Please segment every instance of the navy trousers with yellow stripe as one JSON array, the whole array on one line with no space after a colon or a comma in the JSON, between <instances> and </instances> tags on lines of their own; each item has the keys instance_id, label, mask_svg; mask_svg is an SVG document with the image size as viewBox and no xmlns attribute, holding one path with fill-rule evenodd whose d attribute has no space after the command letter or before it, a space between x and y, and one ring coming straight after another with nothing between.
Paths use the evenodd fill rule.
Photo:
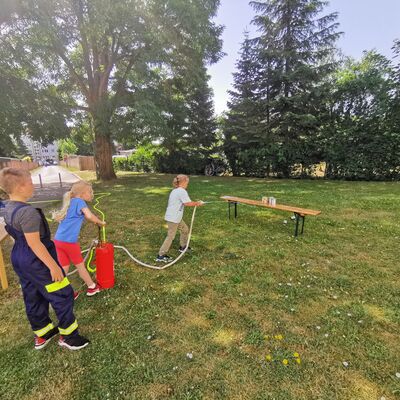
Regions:
<instances>
[{"instance_id":1,"label":"navy trousers with yellow stripe","mask_svg":"<svg viewBox=\"0 0 400 400\"><path fill-rule=\"evenodd\" d=\"M50 271L44 263L33 253L26 240L24 234L13 227L12 224L15 213L21 208L30 205L22 205L14 210L10 223L7 223L6 228L8 232L15 240L14 246L11 253L11 259L13 267L19 278L21 285L27 316L33 331L37 336L42 337L54 327L49 316L49 305L51 305L55 312L58 319L58 326L60 334L66 336L78 335L78 325L73 312L74 299L73 290L61 266L59 266L65 276L62 282L53 282L51 276ZM46 220L40 209L38 209L42 219L45 229L45 234L41 236L41 241L47 249L51 256L57 261L57 256L54 244L50 238L50 231Z\"/></svg>"}]
</instances>

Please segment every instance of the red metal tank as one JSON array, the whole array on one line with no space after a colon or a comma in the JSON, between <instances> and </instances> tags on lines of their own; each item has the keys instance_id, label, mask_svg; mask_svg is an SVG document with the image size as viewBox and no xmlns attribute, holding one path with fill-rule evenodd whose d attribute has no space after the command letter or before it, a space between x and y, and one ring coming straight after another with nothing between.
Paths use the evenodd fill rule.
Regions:
<instances>
[{"instance_id":1,"label":"red metal tank","mask_svg":"<svg viewBox=\"0 0 400 400\"><path fill-rule=\"evenodd\" d=\"M114 273L114 248L113 244L109 243L101 243L96 249L95 253L96 261L96 272L97 282L101 288L112 288L115 282Z\"/></svg>"}]
</instances>

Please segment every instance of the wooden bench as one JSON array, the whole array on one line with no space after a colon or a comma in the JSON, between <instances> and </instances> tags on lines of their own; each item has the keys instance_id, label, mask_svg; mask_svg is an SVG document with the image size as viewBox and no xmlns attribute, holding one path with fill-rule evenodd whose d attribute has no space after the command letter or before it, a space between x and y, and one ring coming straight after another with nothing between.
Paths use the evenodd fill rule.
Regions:
<instances>
[{"instance_id":1,"label":"wooden bench","mask_svg":"<svg viewBox=\"0 0 400 400\"><path fill-rule=\"evenodd\" d=\"M307 209L285 205L281 204L271 205L264 203L260 201L248 199L232 196L221 196L221 199L225 200L228 204L228 216L230 219L231 209L231 204L235 205L234 206L234 215L237 219L237 205L238 203L256 206L273 209L284 211L293 212L295 216L296 222L294 237L298 236L299 230L299 221L302 220L301 232L299 233L303 234L304 230L304 226L305 216L310 215L315 216L320 214L322 212L315 210Z\"/></svg>"}]
</instances>

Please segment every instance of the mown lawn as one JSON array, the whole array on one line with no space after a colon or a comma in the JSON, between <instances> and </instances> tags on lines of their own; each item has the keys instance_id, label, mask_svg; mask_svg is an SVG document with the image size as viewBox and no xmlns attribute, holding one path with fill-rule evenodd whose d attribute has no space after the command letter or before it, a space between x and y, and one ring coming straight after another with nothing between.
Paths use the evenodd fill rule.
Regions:
<instances>
[{"instance_id":1,"label":"mown lawn","mask_svg":"<svg viewBox=\"0 0 400 400\"><path fill-rule=\"evenodd\" d=\"M227 204L211 203L197 211L192 244L194 252L164 272L145 269L132 263L123 252L116 250L116 287L92 298L80 297L76 303L76 312L82 333L92 340L90 347L79 352L69 352L52 343L44 351L34 351L31 332L27 322L16 278L8 267L11 289L0 294L0 399L230 399L282 399L367 400L400 398L400 274L399 270L400 218L400 187L398 183L373 183L192 177L189 190L192 199L217 200L220 195L234 195L256 199L266 196L275 196L278 202L322 210L320 217L307 217L304 237L293 238L294 223L286 213L239 205L239 217L237 221L227 219ZM107 214L109 241L126 247L140 259L151 263L166 233L163 218L172 175L129 175L125 174L112 184L95 184L96 191L111 191L113 196L102 199L100 206ZM97 234L94 226L85 226L81 240L83 247ZM186 210L185 221L190 222L190 210ZM81 284L75 276L72 280L78 288Z\"/></svg>"}]
</instances>

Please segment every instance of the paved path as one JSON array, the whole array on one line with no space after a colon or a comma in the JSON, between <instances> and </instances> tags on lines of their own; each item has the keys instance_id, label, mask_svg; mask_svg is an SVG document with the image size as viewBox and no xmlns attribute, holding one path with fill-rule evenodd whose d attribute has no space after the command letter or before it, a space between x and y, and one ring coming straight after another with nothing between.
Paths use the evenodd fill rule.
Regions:
<instances>
[{"instance_id":1,"label":"paved path","mask_svg":"<svg viewBox=\"0 0 400 400\"><path fill-rule=\"evenodd\" d=\"M39 173L42 180L43 185L50 184L60 184L60 179L59 175L61 175L61 179L62 183L68 183L72 184L80 180L78 176L59 166L49 166L45 167L42 167L38 170L37 170L32 173L32 180L35 185L40 185Z\"/></svg>"},{"instance_id":2,"label":"paved path","mask_svg":"<svg viewBox=\"0 0 400 400\"><path fill-rule=\"evenodd\" d=\"M45 200L61 200L64 193L69 190L72 184L80 180L78 176L59 166L47 166L33 172L32 174L32 180L35 186L35 191L34 196L29 200L36 202L36 201L45 202ZM39 173L41 175L43 187L40 187ZM62 186L60 186L59 173L61 176Z\"/></svg>"}]
</instances>

